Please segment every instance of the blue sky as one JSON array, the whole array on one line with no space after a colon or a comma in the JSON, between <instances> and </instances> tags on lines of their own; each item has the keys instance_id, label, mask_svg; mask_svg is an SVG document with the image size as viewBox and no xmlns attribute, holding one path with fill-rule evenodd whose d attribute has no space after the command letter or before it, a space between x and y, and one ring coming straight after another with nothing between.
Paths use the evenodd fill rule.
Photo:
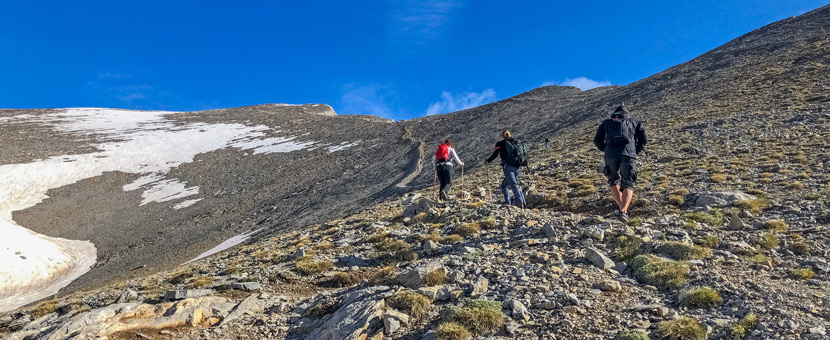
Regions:
<instances>
[{"instance_id":1,"label":"blue sky","mask_svg":"<svg viewBox=\"0 0 830 340\"><path fill-rule=\"evenodd\" d=\"M395 119L408 119L430 114L449 112L502 99L548 84L569 84L587 88L606 84L625 85L685 61L763 25L820 7L829 1L788 0L776 1L640 1L636 2L490 1L434 0L414 1L103 1L52 1L2 0L0 8L0 108L111 107L135 109L198 110L270 103L323 103L332 105L339 114L373 114Z\"/></svg>"}]
</instances>

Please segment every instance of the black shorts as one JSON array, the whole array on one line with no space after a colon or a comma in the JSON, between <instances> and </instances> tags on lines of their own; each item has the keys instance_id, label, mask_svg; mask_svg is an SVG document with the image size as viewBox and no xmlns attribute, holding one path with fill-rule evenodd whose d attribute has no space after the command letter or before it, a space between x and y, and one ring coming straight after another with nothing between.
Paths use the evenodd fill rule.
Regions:
<instances>
[{"instance_id":1,"label":"black shorts","mask_svg":"<svg viewBox=\"0 0 830 340\"><path fill-rule=\"evenodd\" d=\"M611 157L605 158L605 165L604 172L610 186L620 186L620 190L629 189L634 190L637 178L636 165L636 159L625 156L619 157Z\"/></svg>"}]
</instances>

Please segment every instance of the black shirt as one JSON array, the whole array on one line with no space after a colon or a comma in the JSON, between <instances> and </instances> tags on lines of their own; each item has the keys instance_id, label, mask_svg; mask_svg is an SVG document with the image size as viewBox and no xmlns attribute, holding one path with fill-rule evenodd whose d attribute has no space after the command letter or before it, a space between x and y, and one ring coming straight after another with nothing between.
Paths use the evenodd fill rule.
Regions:
<instances>
[{"instance_id":1,"label":"black shirt","mask_svg":"<svg viewBox=\"0 0 830 340\"><path fill-rule=\"evenodd\" d=\"M508 156L507 152L506 143L506 142L507 141L503 140L501 141L500 141L495 144L495 148L493 152L490 157L485 161L488 162L488 163L493 160L498 156L499 156L503 163L507 158Z\"/></svg>"}]
</instances>

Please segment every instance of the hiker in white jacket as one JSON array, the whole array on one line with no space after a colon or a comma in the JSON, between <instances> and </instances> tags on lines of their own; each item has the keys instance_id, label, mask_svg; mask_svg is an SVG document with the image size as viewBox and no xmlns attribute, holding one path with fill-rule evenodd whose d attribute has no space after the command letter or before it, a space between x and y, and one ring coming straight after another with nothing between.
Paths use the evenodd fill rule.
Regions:
<instances>
[{"instance_id":1,"label":"hiker in white jacket","mask_svg":"<svg viewBox=\"0 0 830 340\"><path fill-rule=\"evenodd\" d=\"M459 165L463 166L464 163L461 161L453 147L453 143L450 139L446 139L443 144L439 145L438 149L433 159L433 166L440 184L439 191L439 200L447 200L451 184L453 173L453 162Z\"/></svg>"}]
</instances>

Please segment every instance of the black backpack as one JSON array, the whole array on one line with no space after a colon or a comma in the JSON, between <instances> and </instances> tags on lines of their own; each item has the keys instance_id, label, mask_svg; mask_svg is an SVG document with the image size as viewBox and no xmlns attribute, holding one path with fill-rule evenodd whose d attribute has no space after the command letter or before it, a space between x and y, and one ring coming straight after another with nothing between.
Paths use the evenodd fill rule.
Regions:
<instances>
[{"instance_id":1,"label":"black backpack","mask_svg":"<svg viewBox=\"0 0 830 340\"><path fill-rule=\"evenodd\" d=\"M614 114L605 122L606 138L606 146L617 147L626 145L630 143L634 143L634 128L633 123L627 116L622 114Z\"/></svg>"},{"instance_id":2,"label":"black backpack","mask_svg":"<svg viewBox=\"0 0 830 340\"><path fill-rule=\"evenodd\" d=\"M506 141L507 159L504 161L508 164L519 167L528 165L528 157L526 149L522 141L511 138Z\"/></svg>"}]
</instances>

